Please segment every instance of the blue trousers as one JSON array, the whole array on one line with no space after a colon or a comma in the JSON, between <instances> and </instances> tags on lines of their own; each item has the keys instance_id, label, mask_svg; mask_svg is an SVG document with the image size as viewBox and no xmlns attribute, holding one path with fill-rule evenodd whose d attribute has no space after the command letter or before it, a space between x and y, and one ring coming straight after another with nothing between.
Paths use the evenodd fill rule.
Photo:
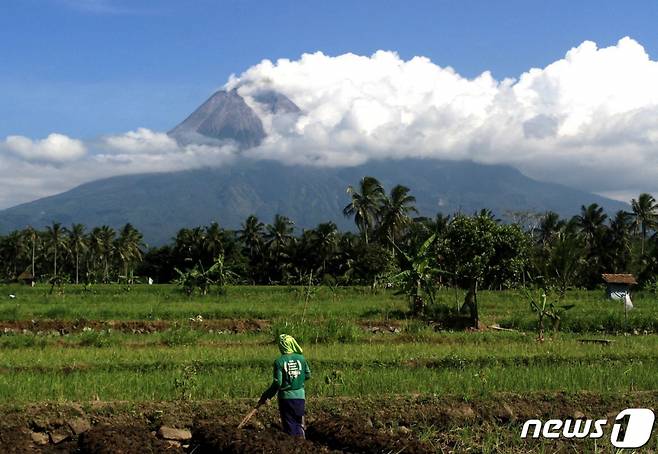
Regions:
<instances>
[{"instance_id":1,"label":"blue trousers","mask_svg":"<svg viewBox=\"0 0 658 454\"><path fill-rule=\"evenodd\" d=\"M295 436L299 436L305 438L304 424L305 406L305 399L278 399L279 409L283 429L285 433Z\"/></svg>"}]
</instances>

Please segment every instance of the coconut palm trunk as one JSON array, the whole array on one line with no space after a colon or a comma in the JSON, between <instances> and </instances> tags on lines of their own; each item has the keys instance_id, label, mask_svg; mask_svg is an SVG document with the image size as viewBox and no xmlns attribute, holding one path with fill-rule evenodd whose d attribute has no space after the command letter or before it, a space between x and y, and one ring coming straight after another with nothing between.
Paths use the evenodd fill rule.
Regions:
<instances>
[{"instance_id":1,"label":"coconut palm trunk","mask_svg":"<svg viewBox=\"0 0 658 454\"><path fill-rule=\"evenodd\" d=\"M33 281L36 275L35 270L36 247L36 235L33 231L32 236L32 262L31 266Z\"/></svg>"},{"instance_id":2,"label":"coconut palm trunk","mask_svg":"<svg viewBox=\"0 0 658 454\"><path fill-rule=\"evenodd\" d=\"M75 282L77 286L79 283L79 252L77 246L76 248L76 273Z\"/></svg>"}]
</instances>

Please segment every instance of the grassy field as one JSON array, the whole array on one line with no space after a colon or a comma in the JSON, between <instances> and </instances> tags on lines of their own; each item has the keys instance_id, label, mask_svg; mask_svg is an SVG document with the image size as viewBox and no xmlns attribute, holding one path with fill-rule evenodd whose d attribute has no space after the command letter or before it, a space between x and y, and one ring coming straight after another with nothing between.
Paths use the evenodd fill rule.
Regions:
<instances>
[{"instance_id":1,"label":"grassy field","mask_svg":"<svg viewBox=\"0 0 658 454\"><path fill-rule=\"evenodd\" d=\"M598 396L617 396L658 390L658 299L651 293L633 295L636 308L625 317L621 304L604 300L602 291L575 291L568 294L563 303L577 305L563 319L561 332L548 331L545 342L536 341L536 320L523 293L515 291L482 292L479 298L481 318L486 326L498 324L516 331L483 330L479 331L437 330L434 324L408 318L404 299L390 291L375 292L365 288L316 289L308 300L300 287L230 287L225 295L187 298L172 286L134 286L128 290L118 286L66 287L64 294L49 294L49 287L4 286L0 288L0 399L5 405L22 406L51 402L184 402L241 399L254 402L269 383L271 366L278 353L273 341L277 333L288 332L301 340L314 375L307 388L310 398L338 398L347 396L365 399L386 396L398 399L407 396L449 397L465 402L497 399L502 394L591 392ZM440 303L454 308L463 298L463 292L446 289L439 294ZM580 342L592 338L610 340L605 344Z\"/></svg>"}]
</instances>

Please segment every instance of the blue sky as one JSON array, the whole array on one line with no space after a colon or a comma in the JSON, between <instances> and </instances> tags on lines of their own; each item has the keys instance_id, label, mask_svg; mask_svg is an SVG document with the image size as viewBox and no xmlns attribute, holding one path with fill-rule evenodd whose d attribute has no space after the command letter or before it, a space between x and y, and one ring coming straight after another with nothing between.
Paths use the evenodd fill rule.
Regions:
<instances>
[{"instance_id":1,"label":"blue sky","mask_svg":"<svg viewBox=\"0 0 658 454\"><path fill-rule=\"evenodd\" d=\"M239 73L263 59L298 58L304 52L321 51L332 56L348 52L369 55L379 49L397 51L404 60L422 54L441 66L450 66L468 78L490 69L496 79L515 77L532 66L542 67L564 56L568 49L590 39L602 46L611 45L626 34L639 41L654 60L658 52L658 2L566 1L317 1L288 1L132 0L1 0L0 13L0 138L14 133L37 138L56 132L87 139L104 134L123 132L141 126L157 130L167 130L187 115L232 73Z\"/></svg>"},{"instance_id":2,"label":"blue sky","mask_svg":"<svg viewBox=\"0 0 658 454\"><path fill-rule=\"evenodd\" d=\"M88 181L118 175L226 165L240 158L274 159L291 164L346 166L374 160L418 157L510 165L532 178L555 182L627 201L641 192L658 193L658 1L562 0L307 1L187 0L0 0L0 208L61 192ZM208 147L180 144L166 134L228 80L232 73L239 76L240 93L250 103L259 90L275 89L297 103L304 115L295 119L261 115L268 138L263 144L243 153L224 143ZM258 64L267 58L275 64Z\"/></svg>"}]
</instances>

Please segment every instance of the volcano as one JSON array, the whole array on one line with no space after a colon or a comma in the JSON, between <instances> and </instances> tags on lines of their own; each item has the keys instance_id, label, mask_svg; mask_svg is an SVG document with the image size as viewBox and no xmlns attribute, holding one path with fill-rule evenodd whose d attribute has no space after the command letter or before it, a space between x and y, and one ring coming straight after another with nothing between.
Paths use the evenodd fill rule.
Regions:
<instances>
[{"instance_id":1,"label":"volcano","mask_svg":"<svg viewBox=\"0 0 658 454\"><path fill-rule=\"evenodd\" d=\"M345 189L367 175L375 176L389 189L396 184L408 186L417 200L416 205L421 216L434 216L438 211L448 215L459 211L468 214L487 208L503 219L511 212L525 211L542 212L552 210L566 217L577 213L582 205L597 203L610 212L629 208L626 204L561 185L533 180L512 167L501 165L485 165L467 161L448 161L413 159L374 161L355 167L329 168L285 164L273 161L242 158L230 165L174 172L120 176L87 183L68 191L0 211L0 233L30 226L41 228L54 222L65 224L82 223L89 227L107 225L117 228L129 222L142 231L148 244L159 245L169 241L179 229L217 222L223 227L237 229L248 215L254 214L265 222L270 222L275 214L283 214L294 220L298 228L311 228L322 222L333 221L342 229L354 229L353 222L341 214L349 199ZM245 99L235 90L223 90L215 93L168 134L182 144L234 144L241 150L256 147L267 137L261 115L301 115L300 108L284 95L273 91L264 91Z\"/></svg>"}]
</instances>

